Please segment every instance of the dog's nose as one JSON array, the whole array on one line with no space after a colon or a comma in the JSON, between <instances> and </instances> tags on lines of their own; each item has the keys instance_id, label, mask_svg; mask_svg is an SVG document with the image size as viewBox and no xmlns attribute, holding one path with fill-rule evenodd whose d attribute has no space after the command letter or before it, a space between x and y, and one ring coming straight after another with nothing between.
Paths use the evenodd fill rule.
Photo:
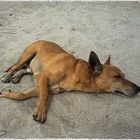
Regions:
<instances>
[{"instance_id":1,"label":"dog's nose","mask_svg":"<svg viewBox=\"0 0 140 140\"><path fill-rule=\"evenodd\" d=\"M138 85L136 89L137 93L140 92L140 87Z\"/></svg>"},{"instance_id":2,"label":"dog's nose","mask_svg":"<svg viewBox=\"0 0 140 140\"><path fill-rule=\"evenodd\" d=\"M138 94L139 91L140 93L140 87L136 85L135 86L134 91L134 95Z\"/></svg>"},{"instance_id":3,"label":"dog's nose","mask_svg":"<svg viewBox=\"0 0 140 140\"><path fill-rule=\"evenodd\" d=\"M137 95L138 93L139 91L140 93L140 87L135 84L133 87L133 92L131 92L127 95L131 97Z\"/></svg>"}]
</instances>

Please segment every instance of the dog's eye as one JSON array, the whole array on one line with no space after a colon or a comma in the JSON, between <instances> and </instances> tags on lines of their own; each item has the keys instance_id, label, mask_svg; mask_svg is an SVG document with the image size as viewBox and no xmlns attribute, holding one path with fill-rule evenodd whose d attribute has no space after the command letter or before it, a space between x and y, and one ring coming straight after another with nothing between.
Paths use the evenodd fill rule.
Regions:
<instances>
[{"instance_id":1,"label":"dog's eye","mask_svg":"<svg viewBox=\"0 0 140 140\"><path fill-rule=\"evenodd\" d=\"M123 78L119 75L112 76L116 79L119 79Z\"/></svg>"}]
</instances>

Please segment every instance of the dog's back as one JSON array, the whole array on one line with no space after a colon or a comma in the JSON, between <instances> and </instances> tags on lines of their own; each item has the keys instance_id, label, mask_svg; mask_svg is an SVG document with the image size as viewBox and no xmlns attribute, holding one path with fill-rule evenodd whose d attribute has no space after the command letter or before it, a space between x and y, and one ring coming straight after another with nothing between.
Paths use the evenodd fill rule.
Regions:
<instances>
[{"instance_id":1,"label":"dog's back","mask_svg":"<svg viewBox=\"0 0 140 140\"><path fill-rule=\"evenodd\" d=\"M78 60L72 55L63 50L61 47L56 44L55 43L41 40L42 41L38 41L32 44L28 47L26 48L31 51L30 52L34 53L34 57L30 60L30 67L33 71L34 74L37 73L44 71L46 68L48 72L51 71L55 72L54 71L56 70L60 72L61 71L60 68L63 69L72 65ZM31 53L30 54L31 56Z\"/></svg>"}]
</instances>

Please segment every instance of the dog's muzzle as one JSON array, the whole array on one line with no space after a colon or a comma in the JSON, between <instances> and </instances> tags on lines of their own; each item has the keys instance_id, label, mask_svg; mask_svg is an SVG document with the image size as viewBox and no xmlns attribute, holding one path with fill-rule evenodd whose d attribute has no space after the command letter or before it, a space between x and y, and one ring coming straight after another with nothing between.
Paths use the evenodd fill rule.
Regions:
<instances>
[{"instance_id":1,"label":"dog's muzzle","mask_svg":"<svg viewBox=\"0 0 140 140\"><path fill-rule=\"evenodd\" d=\"M140 92L140 87L135 84L134 83L133 87L126 90L121 89L123 90L115 90L114 93L115 94L119 95L124 96L132 97L136 95Z\"/></svg>"}]
</instances>

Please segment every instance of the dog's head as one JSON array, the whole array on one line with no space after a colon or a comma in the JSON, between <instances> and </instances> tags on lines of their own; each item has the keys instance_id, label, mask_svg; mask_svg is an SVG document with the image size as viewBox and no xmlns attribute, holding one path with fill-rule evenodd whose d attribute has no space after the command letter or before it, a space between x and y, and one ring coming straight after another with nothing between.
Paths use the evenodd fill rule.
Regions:
<instances>
[{"instance_id":1,"label":"dog's head","mask_svg":"<svg viewBox=\"0 0 140 140\"><path fill-rule=\"evenodd\" d=\"M111 65L110 62L110 55L105 63L106 64L101 64L99 59L97 55L92 51L90 54L89 59L89 63L91 70L92 68L93 74L93 80L95 87L96 85L97 92L109 92L121 95L131 96L130 97L135 95L140 91L140 87L133 83L133 82L126 80L124 74L120 69L116 67Z\"/></svg>"}]
</instances>

